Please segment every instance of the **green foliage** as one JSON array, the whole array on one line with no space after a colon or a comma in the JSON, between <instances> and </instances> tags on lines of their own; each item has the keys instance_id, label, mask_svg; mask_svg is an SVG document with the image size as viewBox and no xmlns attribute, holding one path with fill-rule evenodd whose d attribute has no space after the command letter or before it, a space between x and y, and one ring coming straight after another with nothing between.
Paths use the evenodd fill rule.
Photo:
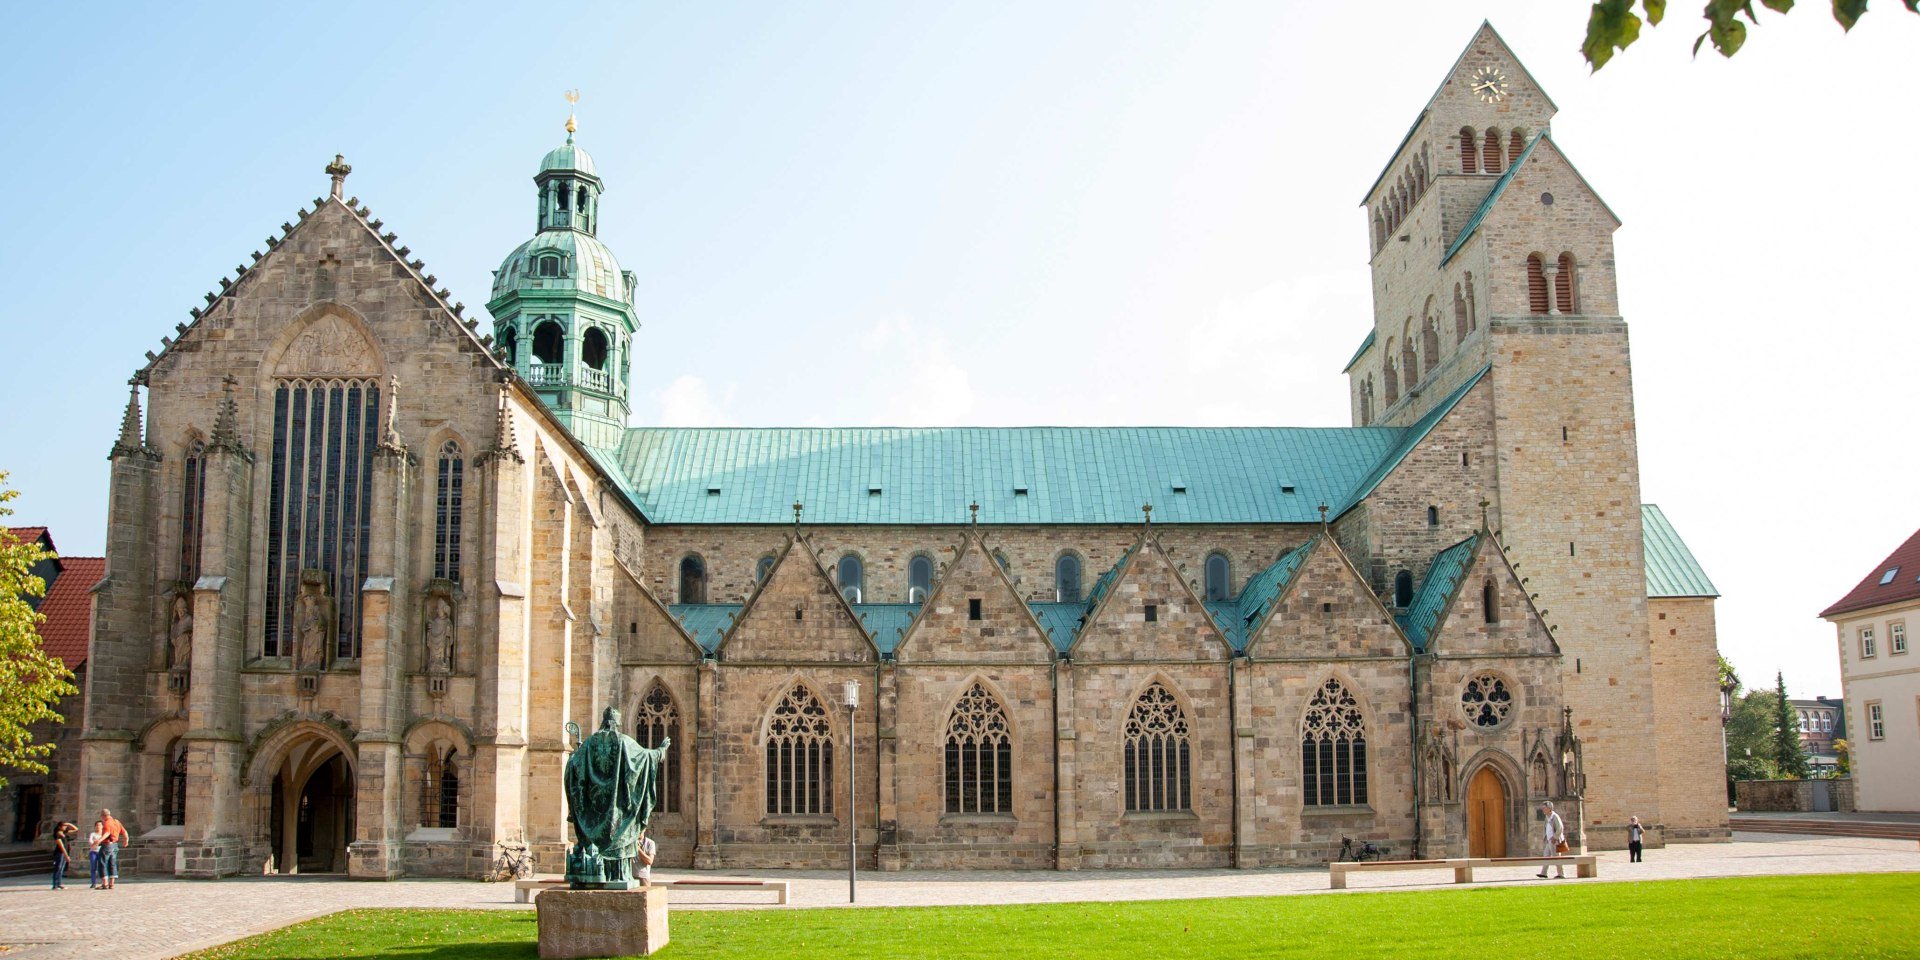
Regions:
<instances>
[{"instance_id":1,"label":"green foliage","mask_svg":"<svg viewBox=\"0 0 1920 960\"><path fill-rule=\"evenodd\" d=\"M1770 755L1784 779L1805 779L1808 774L1808 759L1800 738L1797 716L1786 694L1783 674L1776 673L1776 697Z\"/></svg>"},{"instance_id":2,"label":"green foliage","mask_svg":"<svg viewBox=\"0 0 1920 960\"><path fill-rule=\"evenodd\" d=\"M36 627L45 618L29 605L27 598L44 596L46 583L31 572L35 564L53 556L35 544L21 542L0 525L0 767L35 773L49 772L43 760L52 754L53 745L33 743L30 727L39 722L64 720L56 710L59 699L77 692L70 682L72 675L61 661L45 653ZM19 495L5 486L7 472L0 471L0 518L14 513L6 504ZM8 784L6 778L0 774L0 790Z\"/></svg>"},{"instance_id":3,"label":"green foliage","mask_svg":"<svg viewBox=\"0 0 1920 960\"><path fill-rule=\"evenodd\" d=\"M1666 0L1639 0L1637 14L1635 0L1597 0L1592 7L1582 52L1595 71L1601 69L1614 55L1639 39L1643 22L1648 26L1659 25L1666 11ZM1710 41L1722 56L1731 57L1745 44L1748 32L1747 23L1759 24L1753 0L1705 0L1703 15L1708 27L1696 40L1693 48L1696 55L1703 44ZM1850 31L1867 9L1867 0L1831 0L1832 16L1843 28ZM1762 6L1785 15L1794 7L1794 0L1760 0ZM1909 11L1920 13L1920 0L1901 0Z\"/></svg>"},{"instance_id":4,"label":"green foliage","mask_svg":"<svg viewBox=\"0 0 1920 960\"><path fill-rule=\"evenodd\" d=\"M1770 759L1772 755L1770 739L1776 713L1777 695L1773 690L1756 690L1734 700L1725 732L1727 756L1730 771L1736 761L1752 758Z\"/></svg>"},{"instance_id":5,"label":"green foliage","mask_svg":"<svg viewBox=\"0 0 1920 960\"><path fill-rule=\"evenodd\" d=\"M1317 896L860 909L676 910L671 919L672 941L663 955L680 960L795 958L1002 960L1008 956L1135 960L1148 953L1164 960L1235 960L1239 958L1426 958L1472 953L1498 957L1552 956L1558 960L1611 957L1687 960L1691 958L1909 957L1920 940L1920 912L1907 908L1920 894L1920 874L1887 873L1827 876L1756 877L1628 883L1525 884L1430 891ZM536 957L537 924L532 910L353 910L191 955L188 960L344 960L371 957L435 960ZM1531 868L1514 868L1514 878L1530 876Z\"/></svg>"},{"instance_id":6,"label":"green foliage","mask_svg":"<svg viewBox=\"0 0 1920 960\"><path fill-rule=\"evenodd\" d=\"M1851 776L1851 745L1847 739L1839 738L1832 741L1832 747L1836 757L1836 763L1834 773L1834 778L1846 778Z\"/></svg>"}]
</instances>

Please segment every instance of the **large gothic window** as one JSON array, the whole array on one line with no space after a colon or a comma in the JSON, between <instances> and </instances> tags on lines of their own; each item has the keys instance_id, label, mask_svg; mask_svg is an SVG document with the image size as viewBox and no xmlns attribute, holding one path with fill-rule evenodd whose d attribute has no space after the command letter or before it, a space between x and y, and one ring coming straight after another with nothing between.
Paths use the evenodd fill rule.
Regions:
<instances>
[{"instance_id":1,"label":"large gothic window","mask_svg":"<svg viewBox=\"0 0 1920 960\"><path fill-rule=\"evenodd\" d=\"M946 812L958 814L1012 814L1012 752L1008 718L1000 702L980 684L975 682L955 705L948 721L945 743Z\"/></svg>"},{"instance_id":2,"label":"large gothic window","mask_svg":"<svg viewBox=\"0 0 1920 960\"><path fill-rule=\"evenodd\" d=\"M766 811L770 815L832 814L833 748L830 722L826 708L804 685L796 684L774 709L769 721L766 745Z\"/></svg>"},{"instance_id":3,"label":"large gothic window","mask_svg":"<svg viewBox=\"0 0 1920 960\"><path fill-rule=\"evenodd\" d=\"M1134 703L1124 729L1123 779L1126 811L1174 811L1191 809L1191 747L1188 721L1175 697L1161 683L1154 683L1146 689Z\"/></svg>"},{"instance_id":4,"label":"large gothic window","mask_svg":"<svg viewBox=\"0 0 1920 960\"><path fill-rule=\"evenodd\" d=\"M1505 680L1496 674L1487 673L1474 676L1467 681L1461 697L1462 708L1467 722L1471 725L1482 728L1494 728L1503 725L1509 717L1514 703L1514 699Z\"/></svg>"},{"instance_id":5,"label":"large gothic window","mask_svg":"<svg viewBox=\"0 0 1920 960\"><path fill-rule=\"evenodd\" d=\"M175 739L169 746L165 755L168 761L164 776L160 821L162 825L184 825L185 819L187 772L187 748L185 743Z\"/></svg>"},{"instance_id":6,"label":"large gothic window","mask_svg":"<svg viewBox=\"0 0 1920 960\"><path fill-rule=\"evenodd\" d=\"M463 515L464 462L459 444L449 439L441 447L437 468L436 491L434 578L458 582L461 574L461 543Z\"/></svg>"},{"instance_id":7,"label":"large gothic window","mask_svg":"<svg viewBox=\"0 0 1920 960\"><path fill-rule=\"evenodd\" d=\"M366 580L370 535L372 455L375 448L380 392L373 380L326 378L281 381L276 388L273 414L265 584L267 598L262 655L290 656L296 647L294 610L304 569L323 572L326 595L334 601L336 657L357 658L360 652L360 586Z\"/></svg>"},{"instance_id":8,"label":"large gothic window","mask_svg":"<svg viewBox=\"0 0 1920 960\"><path fill-rule=\"evenodd\" d=\"M656 679L642 700L636 716L634 739L642 746L655 750L670 740L671 744L666 757L664 773L659 789L658 813L678 813L681 776L680 756L683 748L678 713L674 702L662 683Z\"/></svg>"},{"instance_id":9,"label":"large gothic window","mask_svg":"<svg viewBox=\"0 0 1920 960\"><path fill-rule=\"evenodd\" d=\"M196 439L190 447L183 462L182 515L179 572L179 580L191 584L199 577L205 488L204 460L205 442Z\"/></svg>"},{"instance_id":10,"label":"large gothic window","mask_svg":"<svg viewBox=\"0 0 1920 960\"><path fill-rule=\"evenodd\" d=\"M1302 789L1305 805L1358 805L1368 803L1365 720L1355 698L1339 681L1329 679L1311 699L1302 724Z\"/></svg>"}]
</instances>

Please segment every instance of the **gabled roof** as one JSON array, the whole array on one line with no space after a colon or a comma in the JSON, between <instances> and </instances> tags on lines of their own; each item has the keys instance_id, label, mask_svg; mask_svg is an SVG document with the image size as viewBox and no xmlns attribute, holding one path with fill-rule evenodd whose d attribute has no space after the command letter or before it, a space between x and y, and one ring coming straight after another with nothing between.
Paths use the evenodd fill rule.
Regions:
<instances>
[{"instance_id":1,"label":"gabled roof","mask_svg":"<svg viewBox=\"0 0 1920 960\"><path fill-rule=\"evenodd\" d=\"M47 547L51 548L51 540L48 534L48 528L44 526L7 527L10 534L23 543L33 543L39 541L44 537L48 538Z\"/></svg>"},{"instance_id":2,"label":"gabled roof","mask_svg":"<svg viewBox=\"0 0 1920 960\"><path fill-rule=\"evenodd\" d=\"M711 655L717 651L726 635L737 621L744 604L734 603L716 604L672 604L666 608L707 654ZM874 603L850 605L882 655L891 656L920 608L919 604Z\"/></svg>"},{"instance_id":3,"label":"gabled roof","mask_svg":"<svg viewBox=\"0 0 1920 960\"><path fill-rule=\"evenodd\" d=\"M1613 220L1616 226L1621 222L1618 216L1553 141L1549 131L1542 130L1533 137L1522 152L1499 178L1448 248L1441 261L1443 267L1461 250L1469 238L1476 232L1518 173L1543 142L1552 144L1555 153Z\"/></svg>"},{"instance_id":4,"label":"gabled roof","mask_svg":"<svg viewBox=\"0 0 1920 960\"><path fill-rule=\"evenodd\" d=\"M1643 525L1643 548L1648 598L1700 597L1719 597L1719 592L1658 505L1643 504L1641 508Z\"/></svg>"},{"instance_id":5,"label":"gabled roof","mask_svg":"<svg viewBox=\"0 0 1920 960\"><path fill-rule=\"evenodd\" d=\"M906 603L863 603L851 605L872 638L875 645L883 656L891 656L904 638L906 632L913 623L921 608L922 604Z\"/></svg>"},{"instance_id":6,"label":"gabled roof","mask_svg":"<svg viewBox=\"0 0 1920 960\"><path fill-rule=\"evenodd\" d=\"M1920 599L1920 530L1916 532L1867 573L1865 578L1843 597L1821 612L1820 616L1826 618L1892 603Z\"/></svg>"},{"instance_id":7,"label":"gabled roof","mask_svg":"<svg viewBox=\"0 0 1920 960\"><path fill-rule=\"evenodd\" d=\"M1360 481L1330 515L1336 518L1345 513L1371 493L1438 424L1491 370L1490 363L1471 376L1418 420L1403 431L1386 454Z\"/></svg>"},{"instance_id":8,"label":"gabled roof","mask_svg":"<svg viewBox=\"0 0 1920 960\"><path fill-rule=\"evenodd\" d=\"M46 618L39 626L43 647L49 654L62 660L69 669L76 670L87 661L91 621L91 590L105 575L105 557L62 557L62 570L49 587L38 611Z\"/></svg>"},{"instance_id":9,"label":"gabled roof","mask_svg":"<svg viewBox=\"0 0 1920 960\"><path fill-rule=\"evenodd\" d=\"M1273 601L1281 595L1324 534L1319 534L1280 556L1271 564L1250 578L1234 601L1211 601L1206 604L1216 623L1228 637L1236 651L1244 650L1248 640L1271 614Z\"/></svg>"},{"instance_id":10,"label":"gabled roof","mask_svg":"<svg viewBox=\"0 0 1920 960\"><path fill-rule=\"evenodd\" d=\"M1424 652L1433 631L1458 589L1460 582L1472 560L1481 535L1476 534L1445 549L1436 555L1429 567L1426 577L1408 610L1396 618L1417 652Z\"/></svg>"},{"instance_id":11,"label":"gabled roof","mask_svg":"<svg viewBox=\"0 0 1920 960\"><path fill-rule=\"evenodd\" d=\"M1374 346L1377 336L1377 331L1369 331L1367 335L1348 362L1343 368L1341 372L1346 373Z\"/></svg>"},{"instance_id":12,"label":"gabled roof","mask_svg":"<svg viewBox=\"0 0 1920 960\"><path fill-rule=\"evenodd\" d=\"M1046 632L1057 652L1064 653L1068 651L1077 632L1091 607L1086 603L1058 602L1033 602L1028 605Z\"/></svg>"},{"instance_id":13,"label":"gabled roof","mask_svg":"<svg viewBox=\"0 0 1920 960\"><path fill-rule=\"evenodd\" d=\"M758 602L765 593L764 587L780 572L792 554L797 550L803 554L807 563L811 564L813 574L829 585L832 601L849 614L857 631L878 657L883 652L871 626L860 615L856 607L838 587L823 560L803 534L797 530L787 536L780 550L776 552L773 565L764 582L756 585L749 593L745 602L720 635L721 646L731 637L733 629Z\"/></svg>"}]
</instances>

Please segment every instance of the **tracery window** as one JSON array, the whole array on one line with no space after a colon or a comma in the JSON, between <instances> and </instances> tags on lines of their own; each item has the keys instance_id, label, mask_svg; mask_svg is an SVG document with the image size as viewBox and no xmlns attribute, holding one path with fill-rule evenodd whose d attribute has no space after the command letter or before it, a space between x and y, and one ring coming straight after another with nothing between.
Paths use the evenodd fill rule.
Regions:
<instances>
[{"instance_id":1,"label":"tracery window","mask_svg":"<svg viewBox=\"0 0 1920 960\"><path fill-rule=\"evenodd\" d=\"M1368 803L1365 719L1353 695L1338 680L1328 679L1309 702L1302 724L1302 791L1305 805L1358 805Z\"/></svg>"},{"instance_id":2,"label":"tracery window","mask_svg":"<svg viewBox=\"0 0 1920 960\"><path fill-rule=\"evenodd\" d=\"M945 742L946 812L955 814L1012 813L1012 770L1011 739L1007 715L999 701L980 684L975 682L957 702L949 718Z\"/></svg>"},{"instance_id":3,"label":"tracery window","mask_svg":"<svg viewBox=\"0 0 1920 960\"><path fill-rule=\"evenodd\" d=\"M1468 679L1461 696L1462 709L1469 725L1489 729L1502 726L1510 716L1514 703L1514 699L1505 680L1496 674L1484 673Z\"/></svg>"},{"instance_id":4,"label":"tracery window","mask_svg":"<svg viewBox=\"0 0 1920 960\"><path fill-rule=\"evenodd\" d=\"M908 603L922 603L929 597L933 572L933 563L930 557L919 555L913 557L909 562L908 570L909 576Z\"/></svg>"},{"instance_id":5,"label":"tracery window","mask_svg":"<svg viewBox=\"0 0 1920 960\"><path fill-rule=\"evenodd\" d=\"M1124 729L1123 773L1126 811L1133 812L1191 810L1191 749L1189 724L1177 700L1165 686L1156 682L1148 687L1134 703Z\"/></svg>"},{"instance_id":6,"label":"tracery window","mask_svg":"<svg viewBox=\"0 0 1920 960\"><path fill-rule=\"evenodd\" d=\"M179 826L185 823L187 768L187 745L176 738L168 747L165 755L168 759L164 780L160 822L164 825Z\"/></svg>"},{"instance_id":7,"label":"tracery window","mask_svg":"<svg viewBox=\"0 0 1920 960\"><path fill-rule=\"evenodd\" d=\"M262 656L290 656L296 647L294 610L303 569L325 573L325 593L334 603L336 658L358 658L361 648L360 586L366 579L370 539L372 462L381 391L374 380L325 378L280 381L275 390L270 469L266 577Z\"/></svg>"},{"instance_id":8,"label":"tracery window","mask_svg":"<svg viewBox=\"0 0 1920 960\"><path fill-rule=\"evenodd\" d=\"M857 555L849 553L840 559L837 566L837 574L840 590L849 603L862 603L864 572L863 563Z\"/></svg>"},{"instance_id":9,"label":"tracery window","mask_svg":"<svg viewBox=\"0 0 1920 960\"><path fill-rule=\"evenodd\" d=\"M1061 555L1056 561L1056 601L1063 603L1077 603L1083 600L1083 567L1080 559L1076 554L1067 553Z\"/></svg>"},{"instance_id":10,"label":"tracery window","mask_svg":"<svg viewBox=\"0 0 1920 960\"><path fill-rule=\"evenodd\" d=\"M656 749L671 739L671 744L666 757L657 810L662 813L677 813L679 809L682 741L677 707L661 681L655 680L641 701L635 720L634 738L641 746Z\"/></svg>"},{"instance_id":11,"label":"tracery window","mask_svg":"<svg viewBox=\"0 0 1920 960\"><path fill-rule=\"evenodd\" d=\"M769 720L766 747L766 812L771 815L832 814L833 750L830 721L825 705L802 684L796 684L775 707Z\"/></svg>"},{"instance_id":12,"label":"tracery window","mask_svg":"<svg viewBox=\"0 0 1920 960\"><path fill-rule=\"evenodd\" d=\"M1205 599L1211 601L1223 601L1231 599L1231 578L1230 561L1224 552L1215 551L1208 555L1205 562Z\"/></svg>"},{"instance_id":13,"label":"tracery window","mask_svg":"<svg viewBox=\"0 0 1920 960\"><path fill-rule=\"evenodd\" d=\"M707 602L707 579L704 561L698 554L690 554L682 559L679 566L679 602L683 604L703 604Z\"/></svg>"},{"instance_id":14,"label":"tracery window","mask_svg":"<svg viewBox=\"0 0 1920 960\"><path fill-rule=\"evenodd\" d=\"M179 579L189 584L198 579L200 566L201 531L203 519L205 480L204 467L205 443L197 438L190 447L183 462L182 515Z\"/></svg>"},{"instance_id":15,"label":"tracery window","mask_svg":"<svg viewBox=\"0 0 1920 960\"><path fill-rule=\"evenodd\" d=\"M459 825L460 776L458 769L457 747L448 746L443 751L438 744L429 748L427 764L421 783L419 825L423 827L453 829Z\"/></svg>"},{"instance_id":16,"label":"tracery window","mask_svg":"<svg viewBox=\"0 0 1920 960\"><path fill-rule=\"evenodd\" d=\"M436 492L434 578L456 582L460 581L461 543L463 515L464 460L458 442L448 439L441 447L436 476Z\"/></svg>"}]
</instances>

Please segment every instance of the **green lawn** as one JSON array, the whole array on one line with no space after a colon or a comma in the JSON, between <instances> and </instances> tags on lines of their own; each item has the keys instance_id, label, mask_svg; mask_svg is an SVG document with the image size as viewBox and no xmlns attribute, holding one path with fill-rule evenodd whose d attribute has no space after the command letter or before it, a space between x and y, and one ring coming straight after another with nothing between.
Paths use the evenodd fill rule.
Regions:
<instances>
[{"instance_id":1,"label":"green lawn","mask_svg":"<svg viewBox=\"0 0 1920 960\"><path fill-rule=\"evenodd\" d=\"M1308 957L1323 960L1354 957L1547 958L1870 957L1920 957L1920 874L1878 874L1611 883L1549 883L1434 891L1198 900L1003 906L675 912L663 958L980 958L986 960L1041 958L1161 958ZM361 910L341 913L194 955L191 960L336 960L375 956L425 960L536 957L534 914L522 911Z\"/></svg>"}]
</instances>

